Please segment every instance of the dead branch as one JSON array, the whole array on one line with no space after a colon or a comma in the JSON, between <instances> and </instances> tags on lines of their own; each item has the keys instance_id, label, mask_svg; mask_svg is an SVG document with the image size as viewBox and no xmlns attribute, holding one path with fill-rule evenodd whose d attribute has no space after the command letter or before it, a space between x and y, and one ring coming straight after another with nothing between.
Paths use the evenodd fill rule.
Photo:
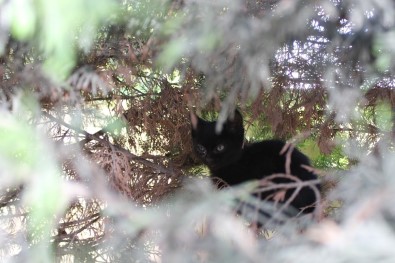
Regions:
<instances>
[{"instance_id":1,"label":"dead branch","mask_svg":"<svg viewBox=\"0 0 395 263\"><path fill-rule=\"evenodd\" d=\"M79 128L73 126L55 117L48 113L43 111L43 115L48 118L55 122L80 134L84 135L87 139L96 141L102 144L102 145L118 151L125 155L131 160L136 161L162 173L172 176L176 176L176 172L173 170L157 164L136 155L118 145L114 145L107 140L101 138L95 134L91 134Z\"/></svg>"}]
</instances>

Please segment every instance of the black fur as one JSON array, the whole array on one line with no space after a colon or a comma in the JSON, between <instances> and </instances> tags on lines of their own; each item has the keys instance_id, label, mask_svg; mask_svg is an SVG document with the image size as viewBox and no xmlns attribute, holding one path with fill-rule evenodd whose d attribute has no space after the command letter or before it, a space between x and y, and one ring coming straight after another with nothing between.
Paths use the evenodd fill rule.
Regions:
<instances>
[{"instance_id":1,"label":"black fur","mask_svg":"<svg viewBox=\"0 0 395 263\"><path fill-rule=\"evenodd\" d=\"M251 180L260 179L273 174L285 174L286 170L286 159L285 154L279 154L286 143L278 140L268 140L244 145L244 135L243 120L240 113L236 111L232 119L228 119L224 124L221 132L218 135L215 130L216 122L211 122L205 121L192 114L194 121L192 127L192 136L194 148L196 153L203 163L209 167L212 176L221 179L231 186L236 185ZM291 174L304 181L318 179L315 174L306 170L302 165L310 165L309 158L295 148L291 155L291 164L290 166ZM308 213L314 210L313 204L317 201L316 196L312 189L308 187L303 187L291 204L295 208L304 213ZM290 180L282 178L274 180L275 183L279 183L290 182ZM286 191L284 203L292 194L294 189ZM273 192L267 192L259 198L266 199L269 195L273 196ZM319 184L316 188L320 189Z\"/></svg>"}]
</instances>

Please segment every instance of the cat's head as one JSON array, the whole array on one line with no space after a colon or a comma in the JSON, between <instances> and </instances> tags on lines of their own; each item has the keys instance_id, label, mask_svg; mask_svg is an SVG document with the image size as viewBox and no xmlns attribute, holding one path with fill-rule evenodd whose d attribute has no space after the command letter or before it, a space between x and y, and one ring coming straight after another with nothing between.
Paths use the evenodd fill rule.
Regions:
<instances>
[{"instance_id":1,"label":"cat's head","mask_svg":"<svg viewBox=\"0 0 395 263\"><path fill-rule=\"evenodd\" d=\"M194 151L204 164L206 164L210 169L215 170L228 165L236 161L241 156L244 139L244 134L243 119L239 111L236 110L233 116L230 116L224 123L220 132L216 132L217 121L212 122L206 121L200 118L191 112L192 136Z\"/></svg>"}]
</instances>

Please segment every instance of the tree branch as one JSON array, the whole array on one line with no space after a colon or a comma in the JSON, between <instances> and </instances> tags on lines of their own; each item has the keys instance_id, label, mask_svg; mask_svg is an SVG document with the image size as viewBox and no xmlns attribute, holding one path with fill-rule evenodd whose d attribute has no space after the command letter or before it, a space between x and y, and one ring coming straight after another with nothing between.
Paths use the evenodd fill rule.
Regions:
<instances>
[{"instance_id":1,"label":"tree branch","mask_svg":"<svg viewBox=\"0 0 395 263\"><path fill-rule=\"evenodd\" d=\"M152 168L157 171L161 173L173 176L177 174L174 170L152 162L134 154L127 150L117 145L111 143L107 140L101 138L95 134L91 134L79 128L73 126L67 123L60 119L59 119L44 111L43 110L43 115L49 119L65 127L85 136L88 140L94 140L100 143L104 146L108 147L114 150L118 151L127 156L129 160L136 161L142 164Z\"/></svg>"}]
</instances>

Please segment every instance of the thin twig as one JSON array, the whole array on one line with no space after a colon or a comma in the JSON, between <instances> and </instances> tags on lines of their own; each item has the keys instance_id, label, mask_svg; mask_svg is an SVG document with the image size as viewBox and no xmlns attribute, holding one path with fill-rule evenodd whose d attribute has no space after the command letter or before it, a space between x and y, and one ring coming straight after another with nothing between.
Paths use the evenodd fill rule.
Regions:
<instances>
[{"instance_id":1,"label":"thin twig","mask_svg":"<svg viewBox=\"0 0 395 263\"><path fill-rule=\"evenodd\" d=\"M94 140L109 148L114 149L120 152L126 156L131 160L139 162L152 168L164 174L172 175L173 177L177 173L173 170L157 164L138 156L133 154L127 150L123 148L118 145L115 145L106 140L101 138L95 134L91 134L79 128L73 126L59 119L44 111L43 110L43 115L55 122L85 136L86 138L90 140Z\"/></svg>"}]
</instances>

